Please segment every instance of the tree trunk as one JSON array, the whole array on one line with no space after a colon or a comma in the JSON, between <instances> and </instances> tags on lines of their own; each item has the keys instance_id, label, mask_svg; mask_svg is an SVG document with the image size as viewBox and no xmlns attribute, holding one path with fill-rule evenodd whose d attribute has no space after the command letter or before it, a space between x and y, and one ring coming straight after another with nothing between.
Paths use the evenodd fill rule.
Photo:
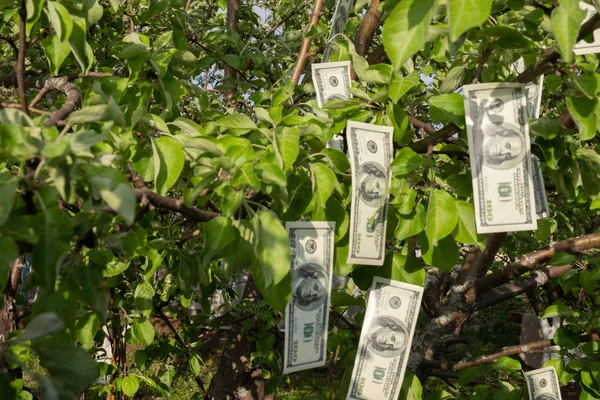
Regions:
<instances>
[{"instance_id":1,"label":"tree trunk","mask_svg":"<svg viewBox=\"0 0 600 400\"><path fill-rule=\"evenodd\" d=\"M208 398L212 400L265 400L265 383L260 370L253 370L249 362L249 357L256 349L255 343L247 339L241 327L234 324L226 337L226 343L223 349L216 374L212 379L208 391ZM242 297L254 301L258 299L260 295L257 291L252 277L250 274Z\"/></svg>"},{"instance_id":2,"label":"tree trunk","mask_svg":"<svg viewBox=\"0 0 600 400\"><path fill-rule=\"evenodd\" d=\"M12 264L9 278L3 293L3 301L0 310L0 371L7 371L9 375L12 379L22 378L22 372L20 368L10 369L4 356L4 352L9 348L6 343L11 333L15 331L16 327L16 305L14 299L18 285L22 268L22 258L17 258Z\"/></svg>"}]
</instances>

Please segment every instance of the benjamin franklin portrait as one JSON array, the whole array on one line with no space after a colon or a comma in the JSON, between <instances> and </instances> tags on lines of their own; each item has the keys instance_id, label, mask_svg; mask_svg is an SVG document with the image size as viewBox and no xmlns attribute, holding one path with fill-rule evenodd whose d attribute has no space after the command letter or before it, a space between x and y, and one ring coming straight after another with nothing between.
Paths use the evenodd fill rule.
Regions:
<instances>
[{"instance_id":1,"label":"benjamin franklin portrait","mask_svg":"<svg viewBox=\"0 0 600 400\"><path fill-rule=\"evenodd\" d=\"M409 334L407 328L404 323L397 318L392 316L376 316L368 333L368 346L377 355L387 358L395 357L402 353L406 348Z\"/></svg>"},{"instance_id":2,"label":"benjamin franklin portrait","mask_svg":"<svg viewBox=\"0 0 600 400\"><path fill-rule=\"evenodd\" d=\"M293 273L292 280L292 298L294 305L303 310L307 311L311 311L316 309L323 304L327 297L328 289L328 282L325 270L321 266L314 264L305 264L300 267Z\"/></svg>"},{"instance_id":3,"label":"benjamin franklin portrait","mask_svg":"<svg viewBox=\"0 0 600 400\"><path fill-rule=\"evenodd\" d=\"M387 189L388 183L388 177L384 168L380 164L373 162L367 162L360 165L358 172L358 185L359 195L362 201L368 205L373 207L377 207L381 204Z\"/></svg>"},{"instance_id":4,"label":"benjamin franklin portrait","mask_svg":"<svg viewBox=\"0 0 600 400\"><path fill-rule=\"evenodd\" d=\"M512 168L521 163L526 154L528 146L522 133L518 128L507 123L495 123L487 125L482 128L483 134L483 144L482 148L483 164L491 168L503 170Z\"/></svg>"}]
</instances>

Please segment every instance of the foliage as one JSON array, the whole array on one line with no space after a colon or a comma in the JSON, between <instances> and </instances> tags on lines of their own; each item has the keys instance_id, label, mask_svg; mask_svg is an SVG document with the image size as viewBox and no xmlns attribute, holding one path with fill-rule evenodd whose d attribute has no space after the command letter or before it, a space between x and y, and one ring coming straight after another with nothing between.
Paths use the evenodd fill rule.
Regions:
<instances>
[{"instance_id":1,"label":"foliage","mask_svg":"<svg viewBox=\"0 0 600 400\"><path fill-rule=\"evenodd\" d=\"M546 69L541 118L531 122L532 152L539 156L548 188L552 215L540 221L538 231L509 233L489 273L499 273L524 254L598 229L600 159L597 132L600 125L598 56L572 54L584 15L574 0L387 0L379 4L380 23L375 26L370 55L383 48L388 56L371 64L353 46L368 2L357 0L343 36L337 39L332 61L351 60L358 79L350 87L354 98L318 108L308 74L297 87L289 78L305 37L311 38L309 62L320 62L335 2L326 0L320 23L305 31L311 8L293 1L240 2L238 26L228 29L226 0L134 0L130 1L8 0L0 2L0 85L16 88L19 81L26 87L30 116L19 110L17 89L5 97L0 111L0 288L9 294L12 261L27 253L34 270L20 290L40 292L35 304L1 351L10 368L20 368L35 377L45 398L76 398L83 389L98 395L134 396L145 389L169 399L174 380L191 374L200 385L210 380L201 367L211 348L202 337L224 325L239 326L257 350L246 355L253 368L260 368L271 393L287 385L303 390L295 377L282 377L282 336L276 327L290 294L289 249L284 223L300 219L336 221L335 273L350 277L349 285L335 289L332 308L339 316L350 306L365 306L365 291L375 274L424 286L428 275L427 292L452 285L471 260L487 244L476 232L461 86L468 83L510 81L517 77L509 66L523 56L527 67L544 58ZM351 186L348 161L344 153L325 146L334 134L342 133L348 120L393 126L395 147L385 263L381 268L346 264ZM541 317L563 316L565 323L554 338L564 359L552 361L563 385L573 378L583 389L582 398L600 398L598 341L581 344L582 358L568 352L600 324L599 265L595 246L565 246L528 269L572 265L541 290L533 286L533 296L546 308ZM526 398L516 358L500 358L495 364L452 372L444 386L431 391L421 370L406 374L401 398ZM352 322L332 317L329 340L330 384L319 383L323 398L343 398L353 364L362 314ZM241 299L228 283L242 271L249 271L263 299ZM0 373L2 398L31 398L22 381ZM226 317L218 318L209 301L217 288L234 307ZM114 351L112 364L97 362L105 336L111 339ZM419 329L429 330L436 312L425 304ZM23 64L17 63L20 35L27 44ZM45 372L27 370L34 352ZM440 352L436 356L458 365L461 356ZM546 49L558 49L561 58L546 59ZM165 323L166 336L156 333L157 322ZM535 79L530 69L520 77L524 81ZM122 351L136 348L133 362ZM77 111L68 109L75 95ZM477 309L470 303L466 319Z\"/></svg>"}]
</instances>

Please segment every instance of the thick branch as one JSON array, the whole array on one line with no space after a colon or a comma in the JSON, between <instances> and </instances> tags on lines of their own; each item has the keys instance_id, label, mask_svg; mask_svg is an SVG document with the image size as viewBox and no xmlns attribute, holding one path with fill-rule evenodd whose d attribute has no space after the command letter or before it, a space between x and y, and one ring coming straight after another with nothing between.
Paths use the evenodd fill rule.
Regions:
<instances>
[{"instance_id":1,"label":"thick branch","mask_svg":"<svg viewBox=\"0 0 600 400\"><path fill-rule=\"evenodd\" d=\"M57 90L62 92L66 95L66 100L61 109L55 111L45 123L46 126L53 126L58 124L58 122L63 120L71 113L76 110L77 106L81 99L81 93L76 84L70 82L65 78L50 78L45 81L44 88L48 91Z\"/></svg>"},{"instance_id":2,"label":"thick branch","mask_svg":"<svg viewBox=\"0 0 600 400\"><path fill-rule=\"evenodd\" d=\"M548 347L556 345L552 339L547 339L520 345L508 347L497 353L492 354L480 357L474 360L455 364L452 369L456 371L467 368L479 366L496 360L502 357L541 350ZM580 342L593 342L600 341L600 337L596 334L592 334L588 335L585 335L580 338Z\"/></svg>"},{"instance_id":3,"label":"thick branch","mask_svg":"<svg viewBox=\"0 0 600 400\"><path fill-rule=\"evenodd\" d=\"M493 288L498 287L548 261L558 252L564 252L572 254L578 254L584 251L600 247L600 232L569 239L555 243L547 248L535 251L521 257L501 270L485 276L478 280L475 286L476 293L478 296L488 291Z\"/></svg>"},{"instance_id":4,"label":"thick branch","mask_svg":"<svg viewBox=\"0 0 600 400\"><path fill-rule=\"evenodd\" d=\"M381 63L386 59L387 55L385 51L384 47L382 44L378 46L367 56L367 60L370 65Z\"/></svg>"},{"instance_id":5,"label":"thick branch","mask_svg":"<svg viewBox=\"0 0 600 400\"><path fill-rule=\"evenodd\" d=\"M145 187L143 188L138 188L134 189L136 199L144 204L150 203L153 207L167 210L178 213L195 222L205 222L221 215L218 213L207 211L185 205L183 199L178 199L162 196Z\"/></svg>"},{"instance_id":6,"label":"thick branch","mask_svg":"<svg viewBox=\"0 0 600 400\"><path fill-rule=\"evenodd\" d=\"M18 89L21 107L22 112L29 116L29 110L26 93L25 82L25 54L27 49L26 38L26 23L27 13L25 0L21 0L21 8L19 12L19 47L17 64L16 69L16 73L18 85Z\"/></svg>"},{"instance_id":7,"label":"thick branch","mask_svg":"<svg viewBox=\"0 0 600 400\"><path fill-rule=\"evenodd\" d=\"M369 6L364 16L362 21L357 30L354 41L354 45L357 53L362 56L365 55L372 41L374 35L378 27L382 12L379 8L380 0L370 0Z\"/></svg>"},{"instance_id":8,"label":"thick branch","mask_svg":"<svg viewBox=\"0 0 600 400\"><path fill-rule=\"evenodd\" d=\"M430 135L435 133L436 132L435 128L431 125L411 116L408 117L410 124L419 129L423 129L426 132L430 134Z\"/></svg>"},{"instance_id":9,"label":"thick branch","mask_svg":"<svg viewBox=\"0 0 600 400\"><path fill-rule=\"evenodd\" d=\"M482 295L477 301L477 309L480 310L505 301L537 287L542 286L552 279L559 276L572 269L573 265L568 265L564 266L548 267L533 272L525 278L495 289Z\"/></svg>"},{"instance_id":10,"label":"thick branch","mask_svg":"<svg viewBox=\"0 0 600 400\"><path fill-rule=\"evenodd\" d=\"M432 134L418 141L411 144L410 146L415 152L420 153L427 153L429 147L434 145L441 141L450 137L460 131L459 127L452 123L445 126Z\"/></svg>"},{"instance_id":11,"label":"thick branch","mask_svg":"<svg viewBox=\"0 0 600 400\"><path fill-rule=\"evenodd\" d=\"M291 75L291 79L295 87L297 85L300 77L304 69L305 64L308 57L308 53L312 39L309 37L305 37L302 43L299 55ZM308 33L313 26L316 26L319 20L323 3L323 0L315 0L315 5L311 17L308 28L306 31Z\"/></svg>"}]
</instances>

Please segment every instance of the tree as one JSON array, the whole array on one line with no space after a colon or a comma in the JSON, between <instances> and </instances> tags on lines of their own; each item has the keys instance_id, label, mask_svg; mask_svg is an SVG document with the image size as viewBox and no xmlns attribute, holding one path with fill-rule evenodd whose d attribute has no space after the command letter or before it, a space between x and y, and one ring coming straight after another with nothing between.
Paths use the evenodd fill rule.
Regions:
<instances>
[{"instance_id":1,"label":"tree","mask_svg":"<svg viewBox=\"0 0 600 400\"><path fill-rule=\"evenodd\" d=\"M351 99L317 107L306 65L321 61L335 2L144 0L77 1L7 0L0 3L0 87L0 289L4 292L0 319L0 390L5 398L31 398L31 390L48 398L77 398L81 392L113 399L134 396L142 387L168 398L177 375L193 375L199 398L260 398L291 381L281 375L281 333L276 327L290 294L289 248L283 222L304 219L336 221L335 273L352 278L349 285L333 293L330 360L328 387L320 388L323 398L344 398L360 329L360 313L352 323L343 314L348 305L361 305L374 274L422 285L429 278L401 398L421 398L423 389L434 398L526 398L519 360L509 356L558 344L561 356L579 345L586 357L552 361L564 386L573 378L581 388L581 399L600 398L598 335L600 266L598 262L600 190L598 57L594 55L574 56L570 49L600 26L597 13L581 26L584 16L575 0L397 0L356 2L343 36L336 38L333 60L351 60L355 74ZM508 81L529 82L546 73L541 119L531 121L532 151L541 161L552 212L534 232L476 235L461 86L468 83ZM351 183L346 155L324 144L350 120L393 126L395 149L385 265L373 267L346 264ZM461 358L464 327L485 308L496 307L523 294L539 316L565 318L553 339L471 360ZM227 316L211 318L210 297L216 288L235 300L229 281L244 270L252 276L242 296ZM222 348L212 377L201 364L215 342ZM111 343L111 363L94 362L105 338ZM509 66L523 56L528 69L516 77ZM444 224L445 237L432 237L431 220ZM25 257L31 260L33 274L20 284ZM35 303L25 302L22 291L40 291ZM29 386L22 374L36 379L39 390ZM189 313L192 301L200 305L197 315ZM32 353L45 371L32 367ZM354 285L361 289L360 296L351 296ZM157 335L159 324L169 333Z\"/></svg>"}]
</instances>

